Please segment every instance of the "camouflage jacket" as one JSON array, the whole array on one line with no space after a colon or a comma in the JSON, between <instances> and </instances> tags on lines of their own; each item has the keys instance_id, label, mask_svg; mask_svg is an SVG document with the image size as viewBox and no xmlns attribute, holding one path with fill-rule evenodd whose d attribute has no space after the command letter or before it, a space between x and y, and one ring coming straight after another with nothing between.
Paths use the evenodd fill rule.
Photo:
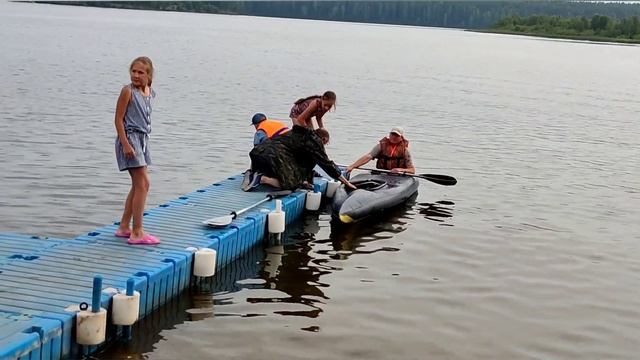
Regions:
<instances>
[{"instance_id":1,"label":"camouflage jacket","mask_svg":"<svg viewBox=\"0 0 640 360\"><path fill-rule=\"evenodd\" d=\"M282 189L297 189L303 181L307 181L312 177L313 169L316 165L320 166L327 174L335 179L339 178L341 174L336 168L335 163L328 158L321 140L311 129L294 125L291 131L268 140L254 147L250 154L253 169L261 172L267 176L278 178Z\"/></svg>"}]
</instances>

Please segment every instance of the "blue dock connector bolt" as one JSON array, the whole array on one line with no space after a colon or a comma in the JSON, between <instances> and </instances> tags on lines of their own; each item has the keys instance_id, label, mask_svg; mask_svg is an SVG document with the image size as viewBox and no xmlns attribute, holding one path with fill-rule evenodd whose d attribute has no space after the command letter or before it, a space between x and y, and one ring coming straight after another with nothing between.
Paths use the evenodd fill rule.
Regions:
<instances>
[{"instance_id":1,"label":"blue dock connector bolt","mask_svg":"<svg viewBox=\"0 0 640 360\"><path fill-rule=\"evenodd\" d=\"M126 286L126 295L129 296L133 296L134 292L134 280L133 278L129 278L127 281Z\"/></svg>"},{"instance_id":2,"label":"blue dock connector bolt","mask_svg":"<svg viewBox=\"0 0 640 360\"><path fill-rule=\"evenodd\" d=\"M102 280L102 278L100 275L96 275L93 280L93 284L92 307L92 312L96 313L100 311L101 305Z\"/></svg>"}]
</instances>

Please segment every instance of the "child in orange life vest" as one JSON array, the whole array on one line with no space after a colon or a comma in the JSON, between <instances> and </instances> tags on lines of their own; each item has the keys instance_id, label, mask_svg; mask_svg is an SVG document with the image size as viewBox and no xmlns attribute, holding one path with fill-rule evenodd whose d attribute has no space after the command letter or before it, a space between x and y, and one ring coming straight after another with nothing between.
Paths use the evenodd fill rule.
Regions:
<instances>
[{"instance_id":1,"label":"child in orange life vest","mask_svg":"<svg viewBox=\"0 0 640 360\"><path fill-rule=\"evenodd\" d=\"M336 99L336 94L332 91L326 91L322 96L319 95L315 95L299 99L295 102L290 112L290 117L294 125L304 126L313 129L312 117L315 117L319 128L324 128L323 120L322 118L330 109L335 107Z\"/></svg>"},{"instance_id":2,"label":"child in orange life vest","mask_svg":"<svg viewBox=\"0 0 640 360\"><path fill-rule=\"evenodd\" d=\"M404 129L400 127L393 127L388 136L380 140L378 144L368 153L363 156L347 167L346 171L349 173L354 169L364 165L373 159L377 159L376 168L380 169L389 170L395 173L404 173L415 174L415 169L412 163L411 156L408 148L409 142L404 137Z\"/></svg>"},{"instance_id":3,"label":"child in orange life vest","mask_svg":"<svg viewBox=\"0 0 640 360\"><path fill-rule=\"evenodd\" d=\"M144 232L142 223L145 204L149 187L149 181L147 173L147 166L151 164L150 152L148 144L151 131L151 101L155 96L155 92L151 87L153 75L153 65L150 59L146 57L138 57L131 63L129 71L131 83L123 87L118 99L115 114L115 125L117 133L115 144L115 149L118 166L120 171L128 171L132 181L132 185L127 196L124 209L119 227L115 232L115 236L128 238L128 243L134 245L151 245L158 244L159 240L152 235ZM133 218L133 227L129 226Z\"/></svg>"},{"instance_id":4,"label":"child in orange life vest","mask_svg":"<svg viewBox=\"0 0 640 360\"><path fill-rule=\"evenodd\" d=\"M256 131L253 142L254 147L273 137L286 133L290 130L285 124L277 120L267 119L266 115L257 112L252 118L252 125L255 127ZM241 185L244 190L253 180L253 174L250 168L244 174L242 185Z\"/></svg>"},{"instance_id":5,"label":"child in orange life vest","mask_svg":"<svg viewBox=\"0 0 640 360\"><path fill-rule=\"evenodd\" d=\"M266 140L278 135L283 134L289 131L289 128L285 124L281 122L276 120L268 119L264 114L260 113L256 113L252 118L252 125L255 127L256 131L253 142L254 146L258 145Z\"/></svg>"}]
</instances>

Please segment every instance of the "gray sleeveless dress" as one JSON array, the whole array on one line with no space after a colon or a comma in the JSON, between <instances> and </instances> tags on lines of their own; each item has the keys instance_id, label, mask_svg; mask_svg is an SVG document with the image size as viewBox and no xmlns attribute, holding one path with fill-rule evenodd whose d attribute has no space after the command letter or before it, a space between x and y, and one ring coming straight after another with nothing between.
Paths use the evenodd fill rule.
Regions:
<instances>
[{"instance_id":1,"label":"gray sleeveless dress","mask_svg":"<svg viewBox=\"0 0 640 360\"><path fill-rule=\"evenodd\" d=\"M155 91L151 89L150 96L145 96L137 89L130 84L131 90L131 97L127 107L124 119L125 130L128 141L135 151L135 156L130 158L125 157L122 145L118 137L116 135L115 146L116 158L120 172L129 169L151 165L151 159L149 147L149 135L151 132L151 111L152 113L151 101L156 95Z\"/></svg>"}]
</instances>

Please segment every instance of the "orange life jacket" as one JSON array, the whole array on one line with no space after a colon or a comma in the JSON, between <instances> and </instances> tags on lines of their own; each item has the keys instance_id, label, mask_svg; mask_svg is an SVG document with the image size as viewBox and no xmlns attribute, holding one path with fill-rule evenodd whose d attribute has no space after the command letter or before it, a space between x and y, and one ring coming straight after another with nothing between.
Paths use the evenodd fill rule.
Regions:
<instances>
[{"instance_id":1,"label":"orange life jacket","mask_svg":"<svg viewBox=\"0 0 640 360\"><path fill-rule=\"evenodd\" d=\"M261 130L264 131L268 138L288 132L289 128L282 122L275 120L268 119L263 121L258 124L257 130Z\"/></svg>"},{"instance_id":2,"label":"orange life jacket","mask_svg":"<svg viewBox=\"0 0 640 360\"><path fill-rule=\"evenodd\" d=\"M406 150L408 149L409 143L405 138L400 143L392 144L387 137L385 137L379 141L380 147L380 153L376 164L376 168L381 169L391 170L394 168L407 168Z\"/></svg>"}]
</instances>

